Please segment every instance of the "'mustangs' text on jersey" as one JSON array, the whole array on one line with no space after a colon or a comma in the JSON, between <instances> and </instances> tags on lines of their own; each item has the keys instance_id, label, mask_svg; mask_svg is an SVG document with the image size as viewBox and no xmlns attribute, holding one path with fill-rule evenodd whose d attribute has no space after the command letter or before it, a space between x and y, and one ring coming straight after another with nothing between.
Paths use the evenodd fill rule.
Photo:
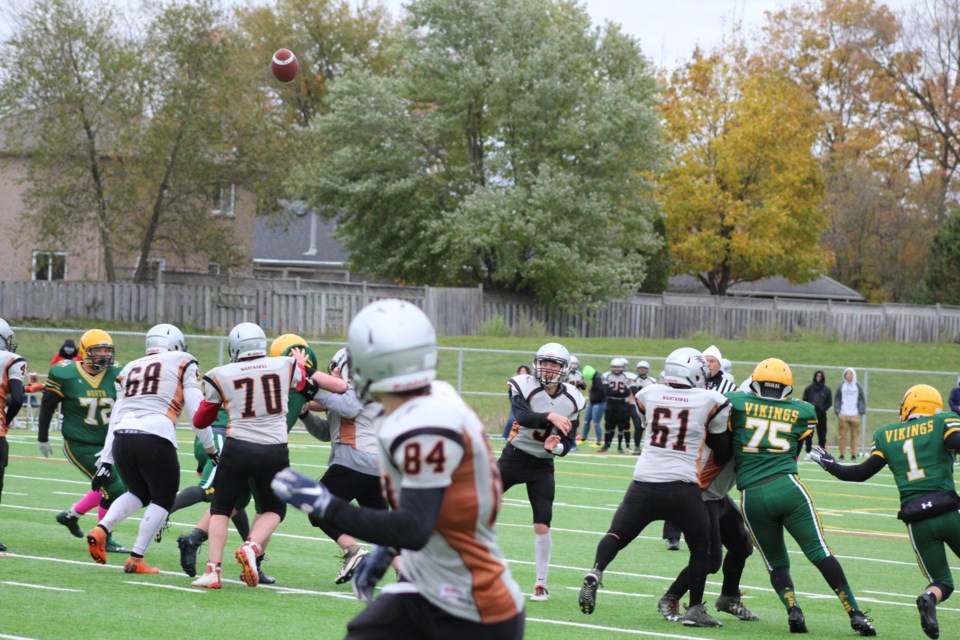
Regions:
<instances>
[{"instance_id":1,"label":"'mustangs' text on jersey","mask_svg":"<svg viewBox=\"0 0 960 640\"><path fill-rule=\"evenodd\" d=\"M203 394L206 401L216 404L222 403L228 414L227 437L260 444L287 444L287 428L286 417L290 390L299 386L303 379L302 370L293 358L280 356L276 357L264 357L227 364L210 370L203 378Z\"/></svg>"},{"instance_id":2,"label":"'mustangs' text on jersey","mask_svg":"<svg viewBox=\"0 0 960 640\"><path fill-rule=\"evenodd\" d=\"M874 455L881 455L893 473L902 503L934 491L955 491L953 456L944 443L946 437L960 428L960 418L956 413L947 412L882 427L875 432L872 445Z\"/></svg>"},{"instance_id":3,"label":"'mustangs' text on jersey","mask_svg":"<svg viewBox=\"0 0 960 640\"><path fill-rule=\"evenodd\" d=\"M509 389L511 397L518 396L524 399L533 411L539 413L555 413L566 417L572 421L577 419L579 413L585 406L585 400L580 390L570 383L562 383L557 386L555 393L551 396L536 378L530 375L522 374L514 377L509 381ZM544 443L553 430L553 425L535 429L525 427L515 422L509 438L510 444L522 451L533 456L543 458L554 458L553 454L544 449Z\"/></svg>"},{"instance_id":4,"label":"'mustangs' text on jersey","mask_svg":"<svg viewBox=\"0 0 960 640\"><path fill-rule=\"evenodd\" d=\"M639 410L646 425L643 454L636 463L633 478L642 482L668 482L677 481L700 483L700 475L710 451L706 444L707 433L723 433L727 427L728 401L723 395L713 391L697 388L676 388L663 384L655 384L644 389L636 395Z\"/></svg>"},{"instance_id":5,"label":"'mustangs' text on jersey","mask_svg":"<svg viewBox=\"0 0 960 640\"><path fill-rule=\"evenodd\" d=\"M93 375L87 373L78 361L62 361L50 370L44 389L60 396L62 416L61 431L65 440L77 443L103 446L106 437L111 413L116 399L115 380L122 367L113 365Z\"/></svg>"},{"instance_id":6,"label":"'mustangs' text on jersey","mask_svg":"<svg viewBox=\"0 0 960 640\"><path fill-rule=\"evenodd\" d=\"M730 426L733 433L733 453L737 471L737 487L742 488L773 475L797 474L796 456L798 451L797 442L805 437L809 437L817 423L815 408L802 400L791 398L781 400L761 397L753 393L739 391L726 394L731 403Z\"/></svg>"},{"instance_id":7,"label":"'mustangs' text on jersey","mask_svg":"<svg viewBox=\"0 0 960 640\"><path fill-rule=\"evenodd\" d=\"M474 412L461 400L447 383L434 382L428 395L412 398L391 414L381 418L378 433L383 480L388 502L395 508L400 506L401 489L422 489L445 488L445 497L433 532L426 546L418 551L402 550L403 577L429 602L456 617L489 624L511 619L523 609L523 597L511 574L495 536L494 523L500 507L502 486L497 465L487 443L484 427ZM384 593L412 588L407 583L395 583L384 588Z\"/></svg>"}]
</instances>

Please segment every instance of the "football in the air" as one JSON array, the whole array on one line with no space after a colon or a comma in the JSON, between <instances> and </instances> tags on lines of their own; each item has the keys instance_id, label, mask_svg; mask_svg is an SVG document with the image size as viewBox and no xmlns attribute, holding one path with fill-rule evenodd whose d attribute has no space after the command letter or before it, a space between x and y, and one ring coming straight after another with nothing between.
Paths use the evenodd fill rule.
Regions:
<instances>
[{"instance_id":1,"label":"football in the air","mask_svg":"<svg viewBox=\"0 0 960 640\"><path fill-rule=\"evenodd\" d=\"M299 65L297 57L289 49L281 48L274 53L271 62L271 70L276 79L282 82L287 83L292 82L297 76L299 69Z\"/></svg>"}]
</instances>

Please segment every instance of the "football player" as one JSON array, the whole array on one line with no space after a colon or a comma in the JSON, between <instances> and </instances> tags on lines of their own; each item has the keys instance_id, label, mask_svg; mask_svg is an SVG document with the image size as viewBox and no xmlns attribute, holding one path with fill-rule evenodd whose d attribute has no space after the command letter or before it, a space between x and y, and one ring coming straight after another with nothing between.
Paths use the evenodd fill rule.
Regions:
<instances>
[{"instance_id":1,"label":"football player","mask_svg":"<svg viewBox=\"0 0 960 640\"><path fill-rule=\"evenodd\" d=\"M735 392L727 395L731 402L730 425L733 436L733 452L744 520L769 572L771 584L788 612L788 625L792 633L807 633L804 614L798 605L783 535L785 528L799 545L806 558L817 567L848 613L851 627L862 636L874 636L877 632L860 609L840 563L827 546L812 496L798 478L797 462L802 440L811 436L816 424L816 413L811 404L789 397L792 392L792 371L782 359L770 358L758 363L751 377L750 392Z\"/></svg>"},{"instance_id":2,"label":"football player","mask_svg":"<svg viewBox=\"0 0 960 640\"><path fill-rule=\"evenodd\" d=\"M649 523L669 517L686 537L690 553L687 575L691 604L680 619L685 626L706 627L723 626L706 612L703 602L709 552L708 517L701 494L699 473L706 454L704 443L712 450L718 463L723 463L729 456L730 442L726 424L730 404L722 394L704 388L708 372L706 361L698 350L683 347L671 353L665 361L663 383L649 386L637 395L637 401L645 427L644 455L637 460L632 481L613 518L610 528L597 547L593 568L585 575L579 595L579 605L583 613L591 615L595 611L597 593L604 571L622 549L632 542Z\"/></svg>"},{"instance_id":3,"label":"football player","mask_svg":"<svg viewBox=\"0 0 960 640\"><path fill-rule=\"evenodd\" d=\"M22 407L25 398L24 383L27 367L27 363L25 359L16 355L17 344L13 341L14 337L13 331L5 320L0 319L0 371L2 375L0 385L0 499L2 497L5 469L8 463L9 453L9 446L6 436L10 426ZM0 552L6 551L6 547L0 542Z\"/></svg>"},{"instance_id":4,"label":"football player","mask_svg":"<svg viewBox=\"0 0 960 640\"><path fill-rule=\"evenodd\" d=\"M579 360L576 356L571 354L570 359L570 370L568 374L566 382L574 386L582 392L586 390L586 386L583 373L580 369L580 364Z\"/></svg>"},{"instance_id":5,"label":"football player","mask_svg":"<svg viewBox=\"0 0 960 640\"><path fill-rule=\"evenodd\" d=\"M640 360L636 366L636 376L635 383L636 393L651 385L656 384L656 380L649 376L650 364L645 360ZM644 433L642 428L636 428L634 431L634 455L642 455L642 441Z\"/></svg>"},{"instance_id":6,"label":"football player","mask_svg":"<svg viewBox=\"0 0 960 640\"><path fill-rule=\"evenodd\" d=\"M941 413L943 402L939 391L925 383L907 389L900 406L900 422L882 427L875 432L870 455L861 464L841 465L820 446L814 447L812 458L832 475L844 481L862 482L871 478L887 465L893 474L899 492L901 509L897 517L904 521L921 570L928 582L926 589L916 600L922 628L929 638L939 638L939 627L936 614L937 604L949 598L955 588L946 553L947 546L956 554L960 546L960 501L954 483L954 458L960 447L960 416L953 412Z\"/></svg>"},{"instance_id":7,"label":"football player","mask_svg":"<svg viewBox=\"0 0 960 640\"><path fill-rule=\"evenodd\" d=\"M531 601L544 601L548 600L547 577L552 550L551 525L555 495L554 456L564 456L575 447L574 438L579 428L579 414L586 404L579 389L564 381L569 371L571 358L567 349L558 343L546 343L537 351L533 364L533 375L519 374L509 381L512 408L515 419L511 434L498 462L504 493L516 484L525 484L533 515L536 580Z\"/></svg>"},{"instance_id":8,"label":"football player","mask_svg":"<svg viewBox=\"0 0 960 640\"><path fill-rule=\"evenodd\" d=\"M157 573L159 569L148 566L143 557L151 540L161 531L174 504L180 480L180 468L177 452L176 423L183 409L192 420L201 400L198 363L188 352L184 336L178 328L169 324L159 324L150 329L146 336L146 356L128 363L116 377L117 396L99 466L92 482L92 488L97 489L111 480L114 465L125 480L128 490L117 498L87 537L90 555L97 563L106 564L105 542L115 526L146 505L133 549L123 567L124 573ZM217 455L212 432L207 428L198 428L197 435L209 456L216 462Z\"/></svg>"},{"instance_id":9,"label":"football player","mask_svg":"<svg viewBox=\"0 0 960 640\"><path fill-rule=\"evenodd\" d=\"M612 445L613 435L617 432L618 446L618 452L624 454L624 440L628 449L631 441L630 428L634 415L636 383L636 376L631 372L625 371L629 361L621 357L616 357L611 360L611 369L602 375L606 398L606 407L604 416L605 428L605 441L599 452L607 452Z\"/></svg>"},{"instance_id":10,"label":"football player","mask_svg":"<svg viewBox=\"0 0 960 640\"><path fill-rule=\"evenodd\" d=\"M115 348L109 333L93 328L82 335L78 349L81 361L65 360L51 368L42 394L38 420L38 443L40 452L48 459L53 450L48 437L50 424L58 405L62 413L61 428L65 458L91 481L98 469L97 458L105 443L111 413L116 397L115 380L121 369L115 363ZM57 522L66 527L74 537L84 538L84 534L78 523L79 517L99 505L98 520L102 519L115 499L125 492L126 488L118 474L112 474L108 481L103 483L99 491L92 489L68 510L59 512L55 517ZM123 547L108 536L105 546L107 552L130 553L129 549Z\"/></svg>"},{"instance_id":11,"label":"football player","mask_svg":"<svg viewBox=\"0 0 960 640\"><path fill-rule=\"evenodd\" d=\"M494 527L501 500L501 485L482 422L447 383L436 382L437 351L435 330L426 315L411 303L398 300L381 300L368 305L350 322L349 335L350 364L359 394L382 403L384 410L377 433L383 483L393 510L387 511L356 506L332 495L323 484L291 469L279 473L272 484L274 491L288 502L338 528L381 546L368 555L354 574L353 585L359 598L370 601L376 584L400 549L404 581L384 588L381 595L347 625L347 639L379 640L393 638L455 638L459 640L518 640L524 636L523 598L497 542Z\"/></svg>"}]
</instances>

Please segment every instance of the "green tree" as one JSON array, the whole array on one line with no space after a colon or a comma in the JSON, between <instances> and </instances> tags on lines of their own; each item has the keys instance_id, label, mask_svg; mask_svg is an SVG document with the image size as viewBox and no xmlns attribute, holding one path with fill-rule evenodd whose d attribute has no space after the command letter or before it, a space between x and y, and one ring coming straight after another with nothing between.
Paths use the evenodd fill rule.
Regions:
<instances>
[{"instance_id":1,"label":"green tree","mask_svg":"<svg viewBox=\"0 0 960 640\"><path fill-rule=\"evenodd\" d=\"M925 302L960 305L960 211L955 210L942 225L931 241L927 251L927 257L924 276Z\"/></svg>"},{"instance_id":2,"label":"green tree","mask_svg":"<svg viewBox=\"0 0 960 640\"><path fill-rule=\"evenodd\" d=\"M389 76L378 76L355 67L330 90L331 113L314 121L316 140L327 151L322 161L305 166L294 181L299 196L339 217L338 234L351 253L352 267L370 275L432 285L483 284L487 288L533 294L545 303L576 310L637 291L646 276L648 262L663 243L652 227L658 211L647 176L657 167L661 152L654 103L656 83L636 41L612 25L595 30L581 7L569 0L416 0L407 5L410 29L395 49L398 65Z\"/></svg>"},{"instance_id":3,"label":"green tree","mask_svg":"<svg viewBox=\"0 0 960 640\"><path fill-rule=\"evenodd\" d=\"M819 236L826 224L821 170L812 152L819 125L815 103L795 83L758 65L752 67L742 45L708 55L698 50L688 64L672 73L662 104L667 143L673 151L661 180L660 196L665 213L674 273L688 273L699 279L714 295L724 295L731 285L781 274L792 282L807 282L829 267L830 255L818 246Z\"/></svg>"}]
</instances>

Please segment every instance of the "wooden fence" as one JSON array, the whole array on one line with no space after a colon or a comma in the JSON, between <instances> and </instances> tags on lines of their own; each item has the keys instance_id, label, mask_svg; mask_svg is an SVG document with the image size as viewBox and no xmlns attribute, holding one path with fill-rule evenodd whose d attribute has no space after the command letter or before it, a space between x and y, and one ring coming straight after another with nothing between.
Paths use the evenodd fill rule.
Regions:
<instances>
[{"instance_id":1,"label":"wooden fence","mask_svg":"<svg viewBox=\"0 0 960 640\"><path fill-rule=\"evenodd\" d=\"M247 286L60 282L0 281L0 316L12 322L27 322L32 318L120 321L147 324L170 322L196 331L226 331L241 321L262 323L268 334L294 332L309 336L344 335L350 320L368 301L388 297L408 299L427 311L441 335L479 335L484 322L501 321L513 331L533 325L555 336L682 338L701 331L725 339L806 333L848 342L892 341L905 343L960 342L960 308L950 307L687 295L639 295L629 300L613 301L601 312L577 314L551 311L522 296L491 293L476 289L448 289L350 283L323 283L298 280L269 280Z\"/></svg>"}]
</instances>

